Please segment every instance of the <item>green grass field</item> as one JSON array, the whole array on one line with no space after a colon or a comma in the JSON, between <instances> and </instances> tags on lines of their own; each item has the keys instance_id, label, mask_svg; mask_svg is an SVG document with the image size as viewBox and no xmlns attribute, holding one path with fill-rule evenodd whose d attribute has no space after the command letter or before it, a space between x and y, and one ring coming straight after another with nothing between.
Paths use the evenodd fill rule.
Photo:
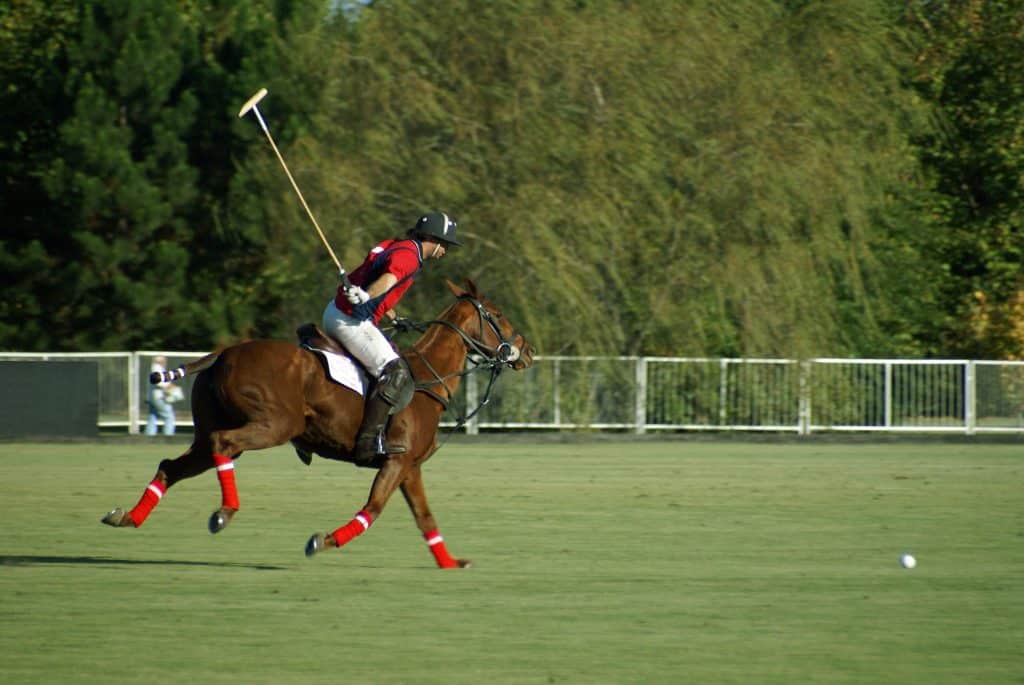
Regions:
<instances>
[{"instance_id":1,"label":"green grass field","mask_svg":"<svg viewBox=\"0 0 1024 685\"><path fill-rule=\"evenodd\" d=\"M474 560L471 570L437 570L399 494L369 532L346 547L306 560L302 548L311 533L344 524L364 501L373 473L318 459L307 469L285 448L245 454L236 469L243 509L224 533L211 536L205 521L220 499L213 472L173 487L142 529L111 529L98 522L107 509L133 506L161 460L181 450L165 444L0 444L0 680L6 683L653 683L1024 683L1024 446L976 444L768 444L628 441L587 444L502 444L498 435L488 444L446 446L426 468L428 495L451 553ZM909 572L897 563L902 551L914 552L920 565Z\"/></svg>"}]
</instances>

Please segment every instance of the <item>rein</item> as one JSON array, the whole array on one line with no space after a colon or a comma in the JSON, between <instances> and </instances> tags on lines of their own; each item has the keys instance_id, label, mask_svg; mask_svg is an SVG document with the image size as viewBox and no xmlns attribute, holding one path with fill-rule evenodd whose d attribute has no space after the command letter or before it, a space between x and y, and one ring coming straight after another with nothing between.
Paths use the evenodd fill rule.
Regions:
<instances>
[{"instance_id":1,"label":"rein","mask_svg":"<svg viewBox=\"0 0 1024 685\"><path fill-rule=\"evenodd\" d=\"M476 408L464 416L458 418L456 424L448 433L456 431L476 415L489 401L496 380L504 369L510 367L519 358L519 352L513 344L515 333L509 339L504 336L492 313L486 309L479 300L468 295L458 298L469 300L477 310L480 327L478 340L450 321L442 319L436 319L421 323L405 320L402 327L424 332L432 325L441 325L449 328L457 333L465 344L472 367L441 376L421 352L410 350L419 357L433 376L431 381L416 381L415 388L431 397L440 403L445 412L453 399L447 388L446 381L471 375L485 370L490 372L488 383L482 399ZM496 347L492 348L483 343L485 322L500 342ZM439 384L445 391L445 396L432 389Z\"/></svg>"}]
</instances>

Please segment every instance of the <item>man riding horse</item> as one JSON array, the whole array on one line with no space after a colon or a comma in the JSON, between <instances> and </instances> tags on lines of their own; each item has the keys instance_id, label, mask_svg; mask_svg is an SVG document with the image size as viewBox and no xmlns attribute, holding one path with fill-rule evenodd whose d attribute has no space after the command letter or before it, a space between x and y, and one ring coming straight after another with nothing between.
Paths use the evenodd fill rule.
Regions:
<instances>
[{"instance_id":1,"label":"man riding horse","mask_svg":"<svg viewBox=\"0 0 1024 685\"><path fill-rule=\"evenodd\" d=\"M151 384L196 376L192 387L193 443L179 458L161 460L155 476L132 509L113 508L100 521L115 528L140 528L172 485L215 468L221 491L221 506L211 514L208 527L212 534L224 529L241 507L235 480L235 462L246 450L260 450L290 442L307 465L313 454L378 469L365 504L348 523L330 533L316 533L306 542L305 555L343 546L365 532L382 511L393 492L400 488L439 568L466 568L470 561L450 556L426 499L421 466L439 447L437 436L441 413L447 409L463 377L477 370L490 370L492 383L503 368L524 369L532 365L533 348L469 278L464 289L449 281L447 286L457 300L429 323L420 339L401 356L376 326L384 315L397 318L393 309L426 259L440 259L456 241L456 223L443 213L424 214L403 238L388 239L376 245L350 277L341 267L281 156L256 104L268 93L263 88L240 109L239 117L253 111L342 278L342 285L323 313L323 329L342 343L374 379L367 396L328 380L319 358L304 347L280 340L247 340L171 370L150 375ZM403 409L397 445L385 445L384 438L389 415ZM473 369L464 369L471 352L475 359Z\"/></svg>"},{"instance_id":2,"label":"man riding horse","mask_svg":"<svg viewBox=\"0 0 1024 685\"><path fill-rule=\"evenodd\" d=\"M343 283L324 310L322 321L325 332L339 340L352 356L360 362L372 378L372 389L368 392L362 422L355 441L352 458L357 465L371 465L381 456L405 452L405 446L385 443L385 432L389 416L408 405L414 391L414 381L408 367L377 326L384 315L394 321L397 317L393 308L409 288L425 259L441 259L450 247L461 245L456 238L456 222L443 213L435 212L422 215L405 237L384 240L371 249L362 264L349 275L349 283ZM308 464L311 455L299 450L299 457Z\"/></svg>"}]
</instances>

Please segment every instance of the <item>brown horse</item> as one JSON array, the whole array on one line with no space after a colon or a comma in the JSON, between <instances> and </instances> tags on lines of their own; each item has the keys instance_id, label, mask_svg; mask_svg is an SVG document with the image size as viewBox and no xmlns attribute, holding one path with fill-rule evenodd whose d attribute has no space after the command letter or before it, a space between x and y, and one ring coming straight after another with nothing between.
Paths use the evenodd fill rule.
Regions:
<instances>
[{"instance_id":1,"label":"brown horse","mask_svg":"<svg viewBox=\"0 0 1024 685\"><path fill-rule=\"evenodd\" d=\"M198 373L191 393L195 432L192 446L177 459L161 461L155 477L136 506L128 513L117 507L101 520L114 527L140 527L171 485L216 467L222 494L221 506L209 519L210 532L222 531L240 507L234 477L234 462L244 451L268 448L291 441L305 462L311 452L330 459L352 462L350 453L362 417L363 396L327 378L320 357L307 349L283 341L255 340L223 349L170 373L175 378ZM533 349L500 312L468 279L465 290L448 281L448 286L457 299L436 320L429 322L421 338L402 354L415 377L417 390L406 407L391 418L387 442L405 447L405 453L383 456L372 466L378 470L365 505L349 523L329 534L315 533L306 545L307 557L329 547L339 547L364 532L380 514L396 488L400 488L436 560L441 568L466 567L470 562L449 556L425 497L421 466L439 446L437 435L440 418L467 372L490 368L493 379L502 368L524 369L532 365ZM464 370L468 354L482 361L470 371Z\"/></svg>"}]
</instances>

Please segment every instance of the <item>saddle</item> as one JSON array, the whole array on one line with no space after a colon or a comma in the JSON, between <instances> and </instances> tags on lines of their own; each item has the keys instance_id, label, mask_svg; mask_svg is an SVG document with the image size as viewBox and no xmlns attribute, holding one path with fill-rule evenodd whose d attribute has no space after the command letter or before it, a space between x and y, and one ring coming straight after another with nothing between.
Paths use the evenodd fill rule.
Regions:
<instances>
[{"instance_id":1,"label":"saddle","mask_svg":"<svg viewBox=\"0 0 1024 685\"><path fill-rule=\"evenodd\" d=\"M313 323L307 323L300 326L296 329L296 333L300 346L304 346L315 349L333 353L344 356L351 357L348 352L338 341L327 335L317 326ZM359 362L353 358L353 361Z\"/></svg>"},{"instance_id":2,"label":"saddle","mask_svg":"<svg viewBox=\"0 0 1024 685\"><path fill-rule=\"evenodd\" d=\"M362 368L358 361L348 353L340 343L324 333L320 328L313 323L307 323L299 326L296 330L299 346L310 350L331 353L350 360L358 369ZM311 464L313 452L293 443L298 458L307 466ZM329 378L331 375L330 362L324 355L316 354ZM327 458L340 459L337 455L330 454L322 448L319 453ZM348 386L357 389L353 383ZM364 392L360 387L359 392Z\"/></svg>"},{"instance_id":3,"label":"saddle","mask_svg":"<svg viewBox=\"0 0 1024 685\"><path fill-rule=\"evenodd\" d=\"M320 361L328 378L357 392L365 398L369 398L370 390L376 382L363 365L336 340L324 332L315 323L306 323L296 329L299 346L311 351ZM298 457L306 465L310 465L313 452L293 442ZM368 466L379 465L374 462L354 462L358 465ZM329 458L339 458L320 451L321 456ZM407 375L411 378L407 363L403 360ZM410 383L408 390L410 398L414 389ZM386 402L383 406L386 411L390 407ZM387 413L382 421L387 422ZM403 404L408 403L408 397Z\"/></svg>"}]
</instances>

